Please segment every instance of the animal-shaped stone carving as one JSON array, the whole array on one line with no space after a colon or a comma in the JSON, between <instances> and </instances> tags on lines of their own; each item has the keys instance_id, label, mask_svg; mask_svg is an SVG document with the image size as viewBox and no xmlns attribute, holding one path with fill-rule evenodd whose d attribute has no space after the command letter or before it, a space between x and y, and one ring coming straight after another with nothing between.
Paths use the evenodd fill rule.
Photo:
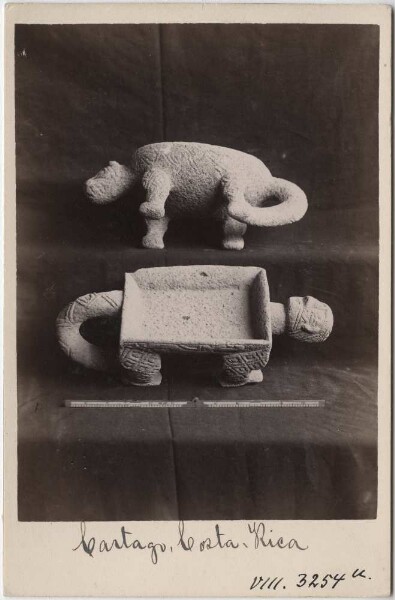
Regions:
<instances>
[{"instance_id":1,"label":"animal-shaped stone carving","mask_svg":"<svg viewBox=\"0 0 395 600\"><path fill-rule=\"evenodd\" d=\"M158 385L161 381L161 355L167 353L208 353L218 355L220 367L215 374L221 385L228 387L261 382L263 369L269 360L272 344L272 334L288 333L291 337L308 342L323 342L330 334L333 324L333 315L329 306L311 297L292 297L284 304L270 302L268 285L265 270L257 267L208 266L179 266L142 269L125 275L125 290L88 294L77 299L62 310L57 319L57 332L60 345L69 357L87 367L99 370L122 369L123 381L129 384L143 386ZM105 349L90 343L81 336L80 327L87 319L116 316L122 314L119 355L109 354Z\"/></svg>"},{"instance_id":2,"label":"animal-shaped stone carving","mask_svg":"<svg viewBox=\"0 0 395 600\"><path fill-rule=\"evenodd\" d=\"M165 142L146 145L135 152L130 165L125 166L113 161L85 183L85 191L88 198L96 204L106 204L119 198L140 181L146 192L146 199L139 208L148 228L141 244L147 248L164 248L163 238L170 220L181 217L212 218L221 222L223 231L222 247L226 249L241 250L244 246L244 235L248 225L271 227L295 222L302 218L307 209L307 200L303 191L296 184L272 176L268 168L256 157L236 150L207 144L178 142ZM277 198L278 204L266 207L262 206L270 198Z\"/></svg>"}]
</instances>

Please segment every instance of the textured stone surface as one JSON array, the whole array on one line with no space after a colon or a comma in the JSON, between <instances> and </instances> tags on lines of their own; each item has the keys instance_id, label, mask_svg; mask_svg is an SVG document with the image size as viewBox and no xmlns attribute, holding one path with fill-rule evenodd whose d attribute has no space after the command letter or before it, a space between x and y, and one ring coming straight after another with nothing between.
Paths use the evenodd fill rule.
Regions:
<instances>
[{"instance_id":1,"label":"textured stone surface","mask_svg":"<svg viewBox=\"0 0 395 600\"><path fill-rule=\"evenodd\" d=\"M171 343L188 348L189 344L205 346L221 344L231 348L233 343L242 348L247 341L254 345L260 344L259 340L271 341L270 331L267 329L269 293L264 271L257 267L232 267L211 265L142 269L134 273L125 275L125 297L122 315L121 343L148 342ZM252 294L257 277L263 277L265 284L259 294Z\"/></svg>"},{"instance_id":2,"label":"textured stone surface","mask_svg":"<svg viewBox=\"0 0 395 600\"><path fill-rule=\"evenodd\" d=\"M223 369L220 375L219 380L220 384L225 387L235 387L243 385L247 383L253 383L262 381L262 370L266 365L269 359L271 347L269 346L265 349L252 352L237 353L224 355L223 360Z\"/></svg>"},{"instance_id":3,"label":"textured stone surface","mask_svg":"<svg viewBox=\"0 0 395 600\"><path fill-rule=\"evenodd\" d=\"M80 327L86 320L98 317L112 317L118 315L121 309L123 298L123 291L114 291L99 293L91 293L80 297L73 302L69 304L59 313L56 324L57 335L60 346L69 358L89 368L100 370L106 370L114 365L116 357L112 357L103 349L86 341L80 334Z\"/></svg>"},{"instance_id":4,"label":"textured stone surface","mask_svg":"<svg viewBox=\"0 0 395 600\"><path fill-rule=\"evenodd\" d=\"M152 385L159 385L162 379L160 374L161 362L159 354L150 352L146 352L136 349L131 349L123 347L120 353L120 363L124 370L124 383L128 384L149 386Z\"/></svg>"},{"instance_id":5,"label":"textured stone surface","mask_svg":"<svg viewBox=\"0 0 395 600\"><path fill-rule=\"evenodd\" d=\"M291 337L310 342L324 341L330 334L333 324L333 315L329 306L309 296L303 298L291 297L285 305L270 302L265 270L257 267L235 267L212 265L142 269L126 275L125 290L82 296L62 310L57 319L57 332L60 346L71 359L93 369L104 370L118 363L114 356L108 356L102 349L87 342L80 334L80 327L86 320L102 316L116 316L122 310L119 363L123 370L123 383L145 386L159 385L161 381L161 353L198 352L222 354L222 368L218 374L219 383L227 387L262 382L262 370L269 360L273 334L288 333ZM187 323L183 330L184 319Z\"/></svg>"},{"instance_id":6,"label":"textured stone surface","mask_svg":"<svg viewBox=\"0 0 395 600\"><path fill-rule=\"evenodd\" d=\"M286 180L273 177L267 167L257 158L247 153L208 144L185 142L163 142L144 146L136 151L129 166L123 166L113 161L85 183L85 191L90 200L99 204L105 204L119 198L139 180L146 191L146 200L140 205L140 212L146 220L147 233L143 239L143 245L148 248L164 248L163 238L170 219L180 217L211 217L221 221L223 225L223 248L241 250L244 246L243 236L247 225L266 226L270 227L292 223L302 218L307 209L307 200L303 191L296 185ZM280 204L269 207L261 207L264 202L274 196Z\"/></svg>"},{"instance_id":7,"label":"textured stone surface","mask_svg":"<svg viewBox=\"0 0 395 600\"><path fill-rule=\"evenodd\" d=\"M321 342L326 340L330 334L333 326L333 315L330 307L326 304L321 302L310 296L302 297L293 297L289 299L287 307L287 333L291 336L301 341L312 342Z\"/></svg>"},{"instance_id":8,"label":"textured stone surface","mask_svg":"<svg viewBox=\"0 0 395 600\"><path fill-rule=\"evenodd\" d=\"M18 368L19 430L19 519L30 521L229 519L375 519L377 467L377 254L377 76L379 33L374 25L202 24L161 25L165 131L161 130L159 97L162 91L155 42L157 25L16 25L16 80L19 262L18 266L19 326ZM225 253L229 265L235 256L268 269L271 297L279 302L293 295L314 294L333 308L337 332L323 344L301 344L280 338L261 385L227 389L208 384L193 373L195 358L175 356L168 366L168 382L156 388L124 388L110 383L97 371L79 373L56 349L53 327L57 312L71 300L91 291L123 289L123 272L162 264L165 252L132 251L139 242L121 215L120 202L97 208L80 198L77 187L113 158L127 165L132 148L158 140L187 138L237 148L258 155L275 175L299 183L309 199L309 212L295 227L249 228L245 240L252 253ZM183 399L195 396L208 400L284 399L285 390L289 398L330 398L328 408L264 410L170 410L148 410L80 411L61 407L69 394L88 399ZM202 256L203 233L182 237L174 223L167 264L224 262L213 250ZM154 29L148 44L139 29Z\"/></svg>"}]
</instances>

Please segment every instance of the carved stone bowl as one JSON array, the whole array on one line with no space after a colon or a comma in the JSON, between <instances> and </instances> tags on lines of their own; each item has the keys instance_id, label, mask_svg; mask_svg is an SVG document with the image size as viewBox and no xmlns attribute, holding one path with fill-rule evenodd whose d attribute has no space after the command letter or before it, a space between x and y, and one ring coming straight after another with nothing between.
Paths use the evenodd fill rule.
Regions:
<instances>
[{"instance_id":1,"label":"carved stone bowl","mask_svg":"<svg viewBox=\"0 0 395 600\"><path fill-rule=\"evenodd\" d=\"M63 309L57 318L57 332L60 345L70 358L90 368L106 370L117 365L123 370L123 381L135 385L158 385L161 381L161 355L165 353L214 353L222 356L222 367L217 376L222 386L238 386L262 381L262 370L268 362L272 345L272 334L286 333L303 341L314 342L324 341L330 334L333 324L333 316L330 307L309 296L288 298L286 305L270 302L266 270L256 267L207 266L182 266L141 269L125 275L124 291L114 291L82 296ZM89 343L81 336L80 327L84 322L95 317L116 316L120 311L122 316L119 352L119 357L109 356L104 349Z\"/></svg>"}]
</instances>

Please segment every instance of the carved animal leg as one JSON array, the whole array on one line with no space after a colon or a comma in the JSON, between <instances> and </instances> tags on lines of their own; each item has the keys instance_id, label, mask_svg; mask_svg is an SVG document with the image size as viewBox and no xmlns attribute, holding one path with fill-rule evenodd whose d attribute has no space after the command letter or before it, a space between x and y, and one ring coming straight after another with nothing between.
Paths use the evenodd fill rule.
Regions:
<instances>
[{"instance_id":1,"label":"carved animal leg","mask_svg":"<svg viewBox=\"0 0 395 600\"><path fill-rule=\"evenodd\" d=\"M224 196L228 202L228 214L235 219L242 223L245 223L251 210L251 206L247 202L244 195L245 189L245 184L242 178L233 176L228 174L223 177L222 182L222 187Z\"/></svg>"},{"instance_id":2,"label":"carved animal leg","mask_svg":"<svg viewBox=\"0 0 395 600\"><path fill-rule=\"evenodd\" d=\"M153 169L146 171L142 179L142 184L147 193L146 201L142 203L139 210L142 215L148 218L155 219L162 219L165 215L165 203L171 188L171 180L169 175L164 171L160 169Z\"/></svg>"},{"instance_id":3,"label":"carved animal leg","mask_svg":"<svg viewBox=\"0 0 395 600\"><path fill-rule=\"evenodd\" d=\"M244 385L248 383L260 383L263 379L262 370L269 360L270 348L267 351L263 350L248 352L229 354L223 356L223 368L219 378L219 383L224 387L236 387Z\"/></svg>"},{"instance_id":4,"label":"carved animal leg","mask_svg":"<svg viewBox=\"0 0 395 600\"><path fill-rule=\"evenodd\" d=\"M244 242L243 235L246 233L247 225L229 217L226 217L224 222L223 229L223 233L224 235L222 244L223 248L227 249L240 250L244 248Z\"/></svg>"},{"instance_id":5,"label":"carved animal leg","mask_svg":"<svg viewBox=\"0 0 395 600\"><path fill-rule=\"evenodd\" d=\"M123 383L132 385L143 386L153 386L161 384L162 377L160 372L161 364L161 360L160 355L156 353L146 352L140 350L124 348L121 353L120 360L123 370Z\"/></svg>"},{"instance_id":6,"label":"carved animal leg","mask_svg":"<svg viewBox=\"0 0 395 600\"><path fill-rule=\"evenodd\" d=\"M170 218L164 217L158 220L153 220L147 217L145 220L147 227L147 233L143 238L142 243L143 247L147 248L156 249L163 249L164 247L163 237L167 230Z\"/></svg>"}]
</instances>

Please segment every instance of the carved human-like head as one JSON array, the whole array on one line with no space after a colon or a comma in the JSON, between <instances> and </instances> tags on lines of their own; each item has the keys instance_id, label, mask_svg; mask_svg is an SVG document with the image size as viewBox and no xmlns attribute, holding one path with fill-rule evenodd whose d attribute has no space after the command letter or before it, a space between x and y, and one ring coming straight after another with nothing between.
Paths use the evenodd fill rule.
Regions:
<instances>
[{"instance_id":1,"label":"carved human-like head","mask_svg":"<svg viewBox=\"0 0 395 600\"><path fill-rule=\"evenodd\" d=\"M287 314L288 321L287 326L287 331L290 336L305 342L321 342L326 340L329 336L332 330L334 320L331 308L326 304L310 296L289 298Z\"/></svg>"},{"instance_id":2,"label":"carved human-like head","mask_svg":"<svg viewBox=\"0 0 395 600\"><path fill-rule=\"evenodd\" d=\"M109 165L99 171L96 175L85 182L84 187L86 196L93 202L97 204L105 204L116 200L124 194L130 186L132 179L132 174L129 168L122 165L115 161L110 161Z\"/></svg>"}]
</instances>

